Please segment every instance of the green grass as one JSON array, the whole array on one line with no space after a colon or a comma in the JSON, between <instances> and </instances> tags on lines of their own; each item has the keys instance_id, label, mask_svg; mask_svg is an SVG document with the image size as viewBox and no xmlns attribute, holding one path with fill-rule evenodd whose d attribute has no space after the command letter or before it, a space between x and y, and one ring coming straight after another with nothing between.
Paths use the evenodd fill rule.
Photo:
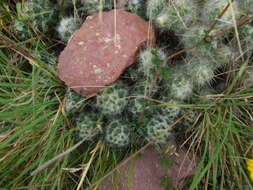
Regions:
<instances>
[{"instance_id":1,"label":"green grass","mask_svg":"<svg viewBox=\"0 0 253 190\"><path fill-rule=\"evenodd\" d=\"M91 186L96 188L96 183L113 169L124 158L131 156L138 149L134 147L130 148L124 153L111 150L102 142L97 144L93 143L86 143L62 159L55 162L34 176L29 175L34 170L61 153L67 150L77 143L74 137L75 132L69 123L64 111L64 102L66 87L60 82L54 69L36 56L36 50L46 49L57 52L63 45L56 40L39 33L35 34L34 38L24 41L19 41L12 31L13 20L16 16L14 12L15 6L11 1L5 0L0 3L0 180L0 189L76 189L79 184L84 188ZM230 76L236 75L230 78L227 89L220 97L213 97L210 103L194 105L182 105L189 108L201 110L201 117L196 125L188 128L182 137L190 150L199 156L198 168L195 176L189 181L190 190L197 189L247 189L253 189L253 185L249 178L245 165L245 160L253 150L253 86L241 87L245 67L253 63L249 60L243 63L239 72L234 72L231 67ZM84 177L85 169L89 170ZM84 181L80 183L82 176Z\"/></svg>"}]
</instances>

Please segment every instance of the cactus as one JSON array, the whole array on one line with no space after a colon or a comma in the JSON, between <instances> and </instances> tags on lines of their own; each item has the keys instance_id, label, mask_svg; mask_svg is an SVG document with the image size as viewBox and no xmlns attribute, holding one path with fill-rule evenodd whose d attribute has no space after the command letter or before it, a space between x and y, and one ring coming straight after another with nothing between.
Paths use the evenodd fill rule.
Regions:
<instances>
[{"instance_id":1,"label":"cactus","mask_svg":"<svg viewBox=\"0 0 253 190\"><path fill-rule=\"evenodd\" d=\"M123 148L129 145L130 143L131 137L131 133L129 125L124 122L120 120L116 119L108 124L105 131L105 141L109 146L117 148Z\"/></svg>"},{"instance_id":2,"label":"cactus","mask_svg":"<svg viewBox=\"0 0 253 190\"><path fill-rule=\"evenodd\" d=\"M139 65L139 70L140 74L142 71L145 77L149 77L155 74L156 71L163 66L166 62L166 58L167 56L161 48L151 47L140 52L139 59L140 67Z\"/></svg>"},{"instance_id":3,"label":"cactus","mask_svg":"<svg viewBox=\"0 0 253 190\"><path fill-rule=\"evenodd\" d=\"M60 22L59 26L57 27L57 31L59 36L61 40L66 41L64 42L68 41L71 36L76 30L80 28L81 24L81 20L79 18L69 17L65 17L67 18L63 18Z\"/></svg>"},{"instance_id":4,"label":"cactus","mask_svg":"<svg viewBox=\"0 0 253 190\"><path fill-rule=\"evenodd\" d=\"M153 141L158 145L161 144L165 144L172 135L171 131L172 129L171 125L167 122L167 120L166 115L155 114L147 123L144 127L145 133L145 138L148 142Z\"/></svg>"},{"instance_id":5,"label":"cactus","mask_svg":"<svg viewBox=\"0 0 253 190\"><path fill-rule=\"evenodd\" d=\"M186 69L190 76L193 84L197 86L197 87L201 87L206 84L210 84L211 80L213 80L214 76L214 70L215 68L212 63L208 57L194 57L189 60L189 61Z\"/></svg>"},{"instance_id":6,"label":"cactus","mask_svg":"<svg viewBox=\"0 0 253 190\"><path fill-rule=\"evenodd\" d=\"M134 13L139 16L145 18L145 9L144 4L145 6L145 1L143 0L128 0L127 6L127 10L128 10L133 13Z\"/></svg>"},{"instance_id":7,"label":"cactus","mask_svg":"<svg viewBox=\"0 0 253 190\"><path fill-rule=\"evenodd\" d=\"M125 85L120 81L117 82L111 86L110 86L105 89L100 93L97 96L97 105L98 107L104 115L120 114L124 109L128 102L128 98L127 97L129 93L129 90L127 86Z\"/></svg>"},{"instance_id":8,"label":"cactus","mask_svg":"<svg viewBox=\"0 0 253 190\"><path fill-rule=\"evenodd\" d=\"M194 1L182 0L174 0L168 5L170 6L165 6L155 18L153 18L153 21L159 28L169 30L174 30L178 32L180 32L184 31L192 25L196 23L197 19L198 8Z\"/></svg>"},{"instance_id":9,"label":"cactus","mask_svg":"<svg viewBox=\"0 0 253 190\"><path fill-rule=\"evenodd\" d=\"M170 93L172 98L176 100L185 100L190 98L193 92L193 86L192 82L186 74L182 73L184 71L182 70L177 70L174 75L173 75L171 80L172 80L170 85L169 88Z\"/></svg>"},{"instance_id":10,"label":"cactus","mask_svg":"<svg viewBox=\"0 0 253 190\"><path fill-rule=\"evenodd\" d=\"M21 6L19 3L19 7L21 7L18 11L18 15L20 20L22 20L24 24L30 24L35 30L44 32L48 32L51 28L57 21L57 17L56 15L57 11L56 8L50 1L46 0L26 0ZM22 24L20 23L15 23L17 32L22 32L21 27L22 29Z\"/></svg>"},{"instance_id":11,"label":"cactus","mask_svg":"<svg viewBox=\"0 0 253 190\"><path fill-rule=\"evenodd\" d=\"M182 38L181 40L185 48L195 47L196 45L196 49L205 48L209 47L208 50L209 50L212 48L216 48L217 46L217 39L213 38L214 32L211 31L207 36L207 34L208 28L204 26L200 25L195 25L197 26L192 27L184 33ZM206 40L208 39L209 41ZM203 46L200 46L201 45Z\"/></svg>"},{"instance_id":12,"label":"cactus","mask_svg":"<svg viewBox=\"0 0 253 190\"><path fill-rule=\"evenodd\" d=\"M111 10L113 7L113 1L111 0L80 0L82 7L83 10L89 15L93 13L98 12L101 10Z\"/></svg>"},{"instance_id":13,"label":"cactus","mask_svg":"<svg viewBox=\"0 0 253 190\"><path fill-rule=\"evenodd\" d=\"M251 66L252 67L248 67L245 72L245 77L243 81L243 85L246 87L253 85L253 67Z\"/></svg>"},{"instance_id":14,"label":"cactus","mask_svg":"<svg viewBox=\"0 0 253 190\"><path fill-rule=\"evenodd\" d=\"M211 58L213 62L213 66L214 64L215 68L218 68L223 67L228 64L231 59L234 58L234 53L233 53L231 48L227 46L222 44L221 46L216 49L215 50L213 53L213 57L211 57ZM210 56L209 57L210 59Z\"/></svg>"},{"instance_id":15,"label":"cactus","mask_svg":"<svg viewBox=\"0 0 253 190\"><path fill-rule=\"evenodd\" d=\"M86 141L90 141L95 139L98 135L102 133L102 131L101 126L97 123L97 119L95 114L93 114L81 113L76 120L75 125L75 130L77 131L77 135L79 139L86 139Z\"/></svg>"},{"instance_id":16,"label":"cactus","mask_svg":"<svg viewBox=\"0 0 253 190\"><path fill-rule=\"evenodd\" d=\"M137 97L134 97L136 98L131 98L129 101L128 111L134 116L139 116L137 115L144 111L147 106L147 102L144 98L140 97L141 98Z\"/></svg>"},{"instance_id":17,"label":"cactus","mask_svg":"<svg viewBox=\"0 0 253 190\"><path fill-rule=\"evenodd\" d=\"M147 3L147 10L146 14L149 19L150 20L152 21L163 11L161 10L165 9L163 8L168 6L168 4L166 0L148 0Z\"/></svg>"},{"instance_id":18,"label":"cactus","mask_svg":"<svg viewBox=\"0 0 253 190\"><path fill-rule=\"evenodd\" d=\"M231 49L227 46L223 44L221 40L217 38L214 38L214 31L212 31L207 35L206 30L207 32L207 28L203 26L197 26L193 27L184 33L182 40L183 45L186 47L192 47L194 48L188 51L187 52L187 59L191 59L195 61L192 62L201 62L203 58L203 62L211 66L211 64L215 68L218 68L228 63L231 57L232 53ZM193 59L191 58L194 57Z\"/></svg>"},{"instance_id":19,"label":"cactus","mask_svg":"<svg viewBox=\"0 0 253 190\"><path fill-rule=\"evenodd\" d=\"M251 0L237 0L239 9L240 9L240 12L244 15L252 14L253 12L253 1Z\"/></svg>"},{"instance_id":20,"label":"cactus","mask_svg":"<svg viewBox=\"0 0 253 190\"><path fill-rule=\"evenodd\" d=\"M229 1L227 0L209 0L205 3L204 7L204 11L202 13L203 22L209 24L209 25L215 21L221 14L229 3ZM220 19L218 19L218 23L216 25L216 29L224 29L224 28L233 26L233 13L236 18L239 16L239 13L237 5L238 5L237 1L233 1L233 2L226 11Z\"/></svg>"},{"instance_id":21,"label":"cactus","mask_svg":"<svg viewBox=\"0 0 253 190\"><path fill-rule=\"evenodd\" d=\"M79 112L84 106L84 104L85 98L76 92L69 88L67 91L65 101L65 109L66 113L71 114L73 114Z\"/></svg>"},{"instance_id":22,"label":"cactus","mask_svg":"<svg viewBox=\"0 0 253 190\"><path fill-rule=\"evenodd\" d=\"M241 41L244 48L248 51L252 51L253 49L253 26L249 24L245 24L247 25L242 26L239 28L240 36Z\"/></svg>"},{"instance_id":23,"label":"cactus","mask_svg":"<svg viewBox=\"0 0 253 190\"><path fill-rule=\"evenodd\" d=\"M176 105L176 104L180 104L180 102L172 99L164 98L161 100L166 103L163 106L162 104L160 108L161 112L161 115L164 115L167 122L169 123L173 123L178 117L182 109L183 108L181 108L177 106L173 106L173 104ZM166 104L170 104L171 105L166 105Z\"/></svg>"}]
</instances>

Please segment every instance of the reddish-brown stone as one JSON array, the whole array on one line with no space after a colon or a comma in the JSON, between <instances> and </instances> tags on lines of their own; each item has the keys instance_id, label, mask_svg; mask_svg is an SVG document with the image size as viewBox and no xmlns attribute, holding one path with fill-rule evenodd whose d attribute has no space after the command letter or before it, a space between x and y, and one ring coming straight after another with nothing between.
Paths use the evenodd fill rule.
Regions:
<instances>
[{"instance_id":1,"label":"reddish-brown stone","mask_svg":"<svg viewBox=\"0 0 253 190\"><path fill-rule=\"evenodd\" d=\"M134 63L138 49L147 42L153 43L155 38L153 29L150 27L149 23L136 15L122 10L112 10L114 11L104 12L100 15L96 13L88 17L80 29L75 32L65 48L61 53L59 57L58 71L60 79L64 81L66 85L85 96L91 96L102 89L106 85L115 81L127 67Z\"/></svg>"},{"instance_id":2,"label":"reddish-brown stone","mask_svg":"<svg viewBox=\"0 0 253 190\"><path fill-rule=\"evenodd\" d=\"M195 174L197 159L193 154L187 152L186 148L181 148L177 146L173 141L171 146L177 147L173 152L172 156L167 155L170 160L174 163L170 168L169 166L168 172L164 171L165 168L162 167L159 153L154 150L153 147L149 147L143 151L139 157L136 157L122 166L116 171L111 175L106 178L101 184L99 190L109 190L113 189L128 190L161 190L170 189L161 186L161 181L166 174L171 183L171 188L176 187L183 189L183 184L179 184L182 180ZM163 154L164 157L167 154Z\"/></svg>"}]
</instances>

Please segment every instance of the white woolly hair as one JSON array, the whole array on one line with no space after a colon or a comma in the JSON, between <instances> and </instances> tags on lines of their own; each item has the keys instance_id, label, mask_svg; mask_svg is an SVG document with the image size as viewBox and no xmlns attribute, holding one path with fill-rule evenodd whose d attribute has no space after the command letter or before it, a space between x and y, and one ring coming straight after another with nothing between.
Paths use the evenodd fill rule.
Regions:
<instances>
[{"instance_id":1,"label":"white woolly hair","mask_svg":"<svg viewBox=\"0 0 253 190\"><path fill-rule=\"evenodd\" d=\"M202 15L203 21L207 23L211 23L214 22L223 11L229 3L229 1L227 0L208 0L204 6L204 10ZM237 1L233 1L232 3L226 11L218 21L217 26L222 28L225 27L233 25L233 13L235 17L237 17L239 16L238 5Z\"/></svg>"},{"instance_id":2,"label":"white woolly hair","mask_svg":"<svg viewBox=\"0 0 253 190\"><path fill-rule=\"evenodd\" d=\"M79 18L71 17L67 17L63 18L60 22L60 23L57 28L57 31L61 40L65 41L69 41L68 40L74 32L76 30L80 27L81 23L81 20Z\"/></svg>"},{"instance_id":3,"label":"white woolly hair","mask_svg":"<svg viewBox=\"0 0 253 190\"><path fill-rule=\"evenodd\" d=\"M162 29L172 29L180 32L184 31L190 27L193 23L196 23L197 19L198 8L197 4L193 1L185 0L174 0L168 5L170 6L165 6L158 16L155 18L154 23L159 27Z\"/></svg>"}]
</instances>

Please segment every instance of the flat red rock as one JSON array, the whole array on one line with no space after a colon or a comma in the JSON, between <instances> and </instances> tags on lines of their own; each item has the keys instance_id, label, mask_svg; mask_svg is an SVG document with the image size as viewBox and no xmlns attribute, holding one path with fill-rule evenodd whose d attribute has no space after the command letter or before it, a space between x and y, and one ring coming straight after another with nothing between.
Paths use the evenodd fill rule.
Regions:
<instances>
[{"instance_id":1,"label":"flat red rock","mask_svg":"<svg viewBox=\"0 0 253 190\"><path fill-rule=\"evenodd\" d=\"M134 63L139 48L148 42L153 43L155 38L153 29L150 27L149 23L136 15L122 10L113 10L108 12L104 12L100 15L96 13L88 17L80 29L75 32L65 48L61 53L59 57L59 63L57 67L60 79L64 81L66 85L84 96L92 96L102 89L106 85L112 83L118 79L118 78L127 67Z\"/></svg>"},{"instance_id":2,"label":"flat red rock","mask_svg":"<svg viewBox=\"0 0 253 190\"><path fill-rule=\"evenodd\" d=\"M172 147L176 147L176 149L172 151L173 155L162 154L174 163L170 166L168 166L168 170L161 165L161 155L151 146L144 150L141 155L134 158L120 166L117 170L107 177L100 185L99 190L110 190L114 189L125 190L160 190L173 189L173 187L177 187L183 189L184 184L181 184L182 180L189 177L193 176L195 174L197 165L197 157L190 153L184 148L180 148L176 143L172 141L171 143ZM166 188L161 186L161 181L166 175L171 184Z\"/></svg>"}]
</instances>

